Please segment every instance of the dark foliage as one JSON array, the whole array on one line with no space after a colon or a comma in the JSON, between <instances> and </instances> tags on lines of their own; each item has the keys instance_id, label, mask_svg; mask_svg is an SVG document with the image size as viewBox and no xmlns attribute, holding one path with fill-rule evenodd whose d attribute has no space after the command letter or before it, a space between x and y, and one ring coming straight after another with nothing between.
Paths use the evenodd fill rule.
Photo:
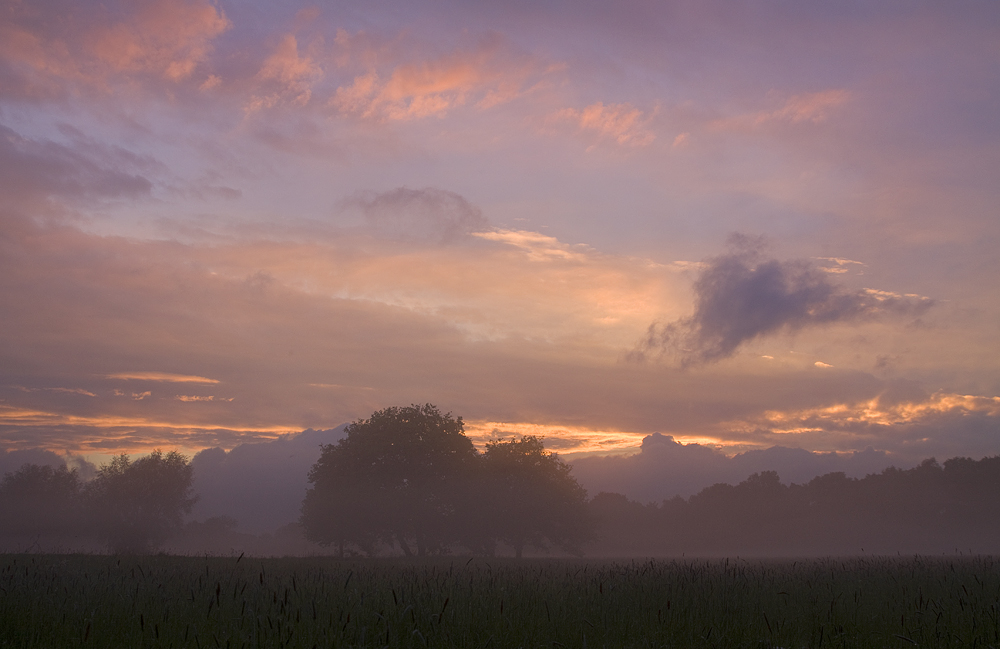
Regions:
<instances>
[{"instance_id":1,"label":"dark foliage","mask_svg":"<svg viewBox=\"0 0 1000 649\"><path fill-rule=\"evenodd\" d=\"M82 485L76 470L69 470L64 466L54 469L49 466L25 464L16 472L7 474L0 485L0 518L5 536L20 540L21 544L36 544L41 541L61 543L86 531L86 516L83 510Z\"/></svg>"},{"instance_id":2,"label":"dark foliage","mask_svg":"<svg viewBox=\"0 0 1000 649\"><path fill-rule=\"evenodd\" d=\"M88 499L100 537L107 542L109 549L117 553L147 553L182 528L184 514L190 511L196 499L192 493L193 469L184 456L175 451L164 454L158 450L133 462L124 454L116 457L108 464L101 467L96 478L87 485Z\"/></svg>"},{"instance_id":3,"label":"dark foliage","mask_svg":"<svg viewBox=\"0 0 1000 649\"><path fill-rule=\"evenodd\" d=\"M757 473L738 485L716 484L685 500L680 498L647 505L631 502L619 494L600 493L588 504L600 530L600 539L587 549L594 554L667 555L746 555L771 556L971 552L992 553L1000 552L1000 456L976 461L966 458L954 458L941 465L931 458L909 471L892 468L862 479L849 479L842 473L826 474L803 485L783 485L775 472Z\"/></svg>"},{"instance_id":4,"label":"dark foliage","mask_svg":"<svg viewBox=\"0 0 1000 649\"><path fill-rule=\"evenodd\" d=\"M483 480L484 487L483 504L489 517L491 536L513 547L517 557L521 556L526 545L546 550L550 545L580 555L580 545L590 536L589 513L586 507L586 492L571 475L571 468L554 454L545 450L541 439L534 436L524 436L519 439L499 440L488 443L483 458L484 469Z\"/></svg>"},{"instance_id":5,"label":"dark foliage","mask_svg":"<svg viewBox=\"0 0 1000 649\"><path fill-rule=\"evenodd\" d=\"M428 403L424 406L392 407L373 413L370 418L352 423L346 429L347 437L334 445L327 445L309 475L311 485L302 507L302 521L309 539L328 545L336 545L342 553L347 545L370 554L378 543L398 545L405 555L434 553L460 538L464 511L473 504L464 497L476 468L477 454L470 440L464 435L462 418L444 414Z\"/></svg>"},{"instance_id":6,"label":"dark foliage","mask_svg":"<svg viewBox=\"0 0 1000 649\"><path fill-rule=\"evenodd\" d=\"M531 437L489 443L485 454L479 454L464 434L462 417L454 418L430 405L388 408L346 427L347 438L326 447L309 475L311 486L303 503L301 520L309 540L336 547L341 555L349 551L372 554L382 547L399 548L406 556L442 553L458 546L479 554L493 554L498 541L511 545L519 557L526 546L577 552L589 533L585 492L572 477L568 466L543 448L541 440Z\"/></svg>"}]
</instances>

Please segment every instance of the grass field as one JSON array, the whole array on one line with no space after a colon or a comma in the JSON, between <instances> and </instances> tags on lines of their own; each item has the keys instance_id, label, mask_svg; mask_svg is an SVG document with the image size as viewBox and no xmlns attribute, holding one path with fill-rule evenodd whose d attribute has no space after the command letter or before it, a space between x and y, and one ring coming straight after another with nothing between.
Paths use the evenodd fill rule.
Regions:
<instances>
[{"instance_id":1,"label":"grass field","mask_svg":"<svg viewBox=\"0 0 1000 649\"><path fill-rule=\"evenodd\" d=\"M577 560L441 559L417 562L394 560L285 559L0 555L0 646L5 647L579 647L1000 647L1000 563L989 557L928 558L864 558L793 561L710 560L602 562Z\"/></svg>"}]
</instances>

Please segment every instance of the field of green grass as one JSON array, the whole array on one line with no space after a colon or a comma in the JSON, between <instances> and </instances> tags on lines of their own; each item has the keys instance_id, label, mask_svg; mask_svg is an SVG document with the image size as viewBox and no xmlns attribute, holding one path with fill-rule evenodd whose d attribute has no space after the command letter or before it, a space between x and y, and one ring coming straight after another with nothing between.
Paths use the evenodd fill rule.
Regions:
<instances>
[{"instance_id":1,"label":"field of green grass","mask_svg":"<svg viewBox=\"0 0 1000 649\"><path fill-rule=\"evenodd\" d=\"M987 557L813 559L802 561L704 560L602 562L590 560L437 559L417 562L390 559L346 560L319 558L251 559L223 558L0 555L0 647L416 647L748 647L1000 647L1000 563Z\"/></svg>"}]
</instances>

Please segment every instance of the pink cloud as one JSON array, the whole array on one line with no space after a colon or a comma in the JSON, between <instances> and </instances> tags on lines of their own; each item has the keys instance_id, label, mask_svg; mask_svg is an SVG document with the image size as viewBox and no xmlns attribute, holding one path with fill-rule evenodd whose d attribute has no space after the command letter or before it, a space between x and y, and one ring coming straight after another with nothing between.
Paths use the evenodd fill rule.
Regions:
<instances>
[{"instance_id":1,"label":"pink cloud","mask_svg":"<svg viewBox=\"0 0 1000 649\"><path fill-rule=\"evenodd\" d=\"M777 108L715 120L708 125L710 129L719 131L742 130L751 130L763 127L769 124L800 124L804 123L819 124L827 120L834 110L851 100L851 93L843 89L829 89L823 91L790 96Z\"/></svg>"},{"instance_id":2,"label":"pink cloud","mask_svg":"<svg viewBox=\"0 0 1000 649\"><path fill-rule=\"evenodd\" d=\"M97 29L88 36L89 48L95 57L119 72L152 72L172 81L178 81L188 78L194 70L210 53L212 39L227 30L232 25L221 11L208 2L176 0L154 0L140 5L138 10L126 20L109 26Z\"/></svg>"},{"instance_id":3,"label":"pink cloud","mask_svg":"<svg viewBox=\"0 0 1000 649\"><path fill-rule=\"evenodd\" d=\"M566 108L553 115L550 121L567 121L576 125L580 131L596 134L600 138L609 139L621 145L637 147L649 146L656 138L656 134L649 128L651 115L627 103L605 105L600 101L582 109Z\"/></svg>"},{"instance_id":4,"label":"pink cloud","mask_svg":"<svg viewBox=\"0 0 1000 649\"><path fill-rule=\"evenodd\" d=\"M250 111L272 106L280 102L286 102L301 106L308 103L312 95L314 84L324 77L324 72L320 64L310 55L300 56L298 40L294 34L289 33L283 36L278 45L265 61L256 76L256 80L262 84L263 88L271 91L265 95L255 95L246 107Z\"/></svg>"},{"instance_id":5,"label":"pink cloud","mask_svg":"<svg viewBox=\"0 0 1000 649\"><path fill-rule=\"evenodd\" d=\"M394 61L388 66L379 65L380 60L396 58L391 54L375 52L367 40L357 41L343 33L338 33L338 43L342 46L339 61L342 66L355 59L369 69L355 76L350 84L339 86L329 101L329 106L342 114L368 119L404 121L444 115L458 107L471 104L480 109L487 109L513 100L536 88L537 79L550 71L531 58L513 55L498 38L490 38L473 49L456 51L439 57L413 61Z\"/></svg>"},{"instance_id":6,"label":"pink cloud","mask_svg":"<svg viewBox=\"0 0 1000 649\"><path fill-rule=\"evenodd\" d=\"M85 11L74 5L33 9L21 6L19 11L6 13L0 20L0 56L17 70L22 79L22 94L53 93L66 83L105 88L112 74L151 74L176 83L190 78L198 66L206 61L212 50L212 40L230 27L230 21L213 4L199 0L149 0L132 4L124 17L117 18L105 8L89 7ZM53 21L45 12L65 10L64 21Z\"/></svg>"}]
</instances>

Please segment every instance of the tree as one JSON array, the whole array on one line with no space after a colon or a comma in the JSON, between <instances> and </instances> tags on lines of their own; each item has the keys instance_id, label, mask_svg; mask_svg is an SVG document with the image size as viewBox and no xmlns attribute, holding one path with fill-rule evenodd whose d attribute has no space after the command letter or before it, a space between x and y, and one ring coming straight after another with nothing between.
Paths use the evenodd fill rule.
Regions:
<instances>
[{"instance_id":1,"label":"tree","mask_svg":"<svg viewBox=\"0 0 1000 649\"><path fill-rule=\"evenodd\" d=\"M497 539L514 547L517 558L522 556L525 545L543 549L553 546L572 552L579 552L581 544L592 536L592 526L586 503L587 493L571 474L571 468L556 455L545 450L541 439L535 436L523 436L519 439L499 440L487 443L484 459L488 504Z\"/></svg>"},{"instance_id":2,"label":"tree","mask_svg":"<svg viewBox=\"0 0 1000 649\"><path fill-rule=\"evenodd\" d=\"M25 464L15 472L6 474L0 484L0 520L4 520L4 534L9 536L59 538L77 534L83 531L82 492L81 484L76 470L68 470L65 465L55 469L46 465Z\"/></svg>"},{"instance_id":3,"label":"tree","mask_svg":"<svg viewBox=\"0 0 1000 649\"><path fill-rule=\"evenodd\" d=\"M193 470L186 457L174 450L164 455L159 449L147 456L132 462L127 454L121 454L102 467L87 489L99 533L114 553L146 553L159 545L182 527L184 514L189 512L197 499L192 492Z\"/></svg>"},{"instance_id":4,"label":"tree","mask_svg":"<svg viewBox=\"0 0 1000 649\"><path fill-rule=\"evenodd\" d=\"M341 553L348 544L370 552L378 541L391 545L398 544L406 556L425 554L441 550L449 544L461 540L468 490L477 460L476 450L464 433L462 418L442 413L432 404L392 407L373 413L369 419L359 420L347 426L346 437L336 444L324 446L320 458L309 473L310 488L303 503L301 520L308 538L322 544L339 546Z\"/></svg>"}]
</instances>

